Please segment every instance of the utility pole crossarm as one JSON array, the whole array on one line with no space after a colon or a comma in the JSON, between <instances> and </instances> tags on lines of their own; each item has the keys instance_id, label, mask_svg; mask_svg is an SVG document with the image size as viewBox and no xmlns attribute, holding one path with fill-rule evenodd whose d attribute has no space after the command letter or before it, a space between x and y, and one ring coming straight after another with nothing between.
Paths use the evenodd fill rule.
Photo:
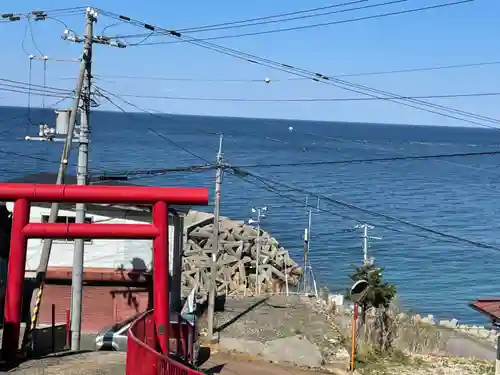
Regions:
<instances>
[{"instance_id":1,"label":"utility pole crossarm","mask_svg":"<svg viewBox=\"0 0 500 375\"><path fill-rule=\"evenodd\" d=\"M374 258L370 258L369 255L369 239L374 239L378 240L382 239L381 237L369 236L368 231L370 229L374 229L374 226L366 224L355 225L355 229L363 229L363 236L362 234L363 242L363 263L364 265L368 265L373 264Z\"/></svg>"}]
</instances>

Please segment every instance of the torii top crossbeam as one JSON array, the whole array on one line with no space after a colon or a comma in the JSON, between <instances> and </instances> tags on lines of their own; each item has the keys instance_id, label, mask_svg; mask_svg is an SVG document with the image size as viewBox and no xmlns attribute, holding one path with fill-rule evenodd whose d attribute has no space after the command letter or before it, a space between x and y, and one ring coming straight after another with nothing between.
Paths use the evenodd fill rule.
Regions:
<instances>
[{"instance_id":1,"label":"torii top crossbeam","mask_svg":"<svg viewBox=\"0 0 500 375\"><path fill-rule=\"evenodd\" d=\"M208 192L206 188L151 187L111 186L86 186L82 190L82 186L72 185L31 184L4 183L0 185L0 201L14 201L18 199L26 199L32 202L82 203L135 204L153 204L159 201L164 201L170 204L181 205L206 205Z\"/></svg>"}]
</instances>

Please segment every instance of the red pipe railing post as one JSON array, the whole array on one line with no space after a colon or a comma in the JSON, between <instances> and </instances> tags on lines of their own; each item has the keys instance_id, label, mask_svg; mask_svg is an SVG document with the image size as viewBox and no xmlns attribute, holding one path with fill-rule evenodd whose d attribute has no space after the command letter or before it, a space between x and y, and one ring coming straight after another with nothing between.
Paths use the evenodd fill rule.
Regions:
<instances>
[{"instance_id":1,"label":"red pipe railing post","mask_svg":"<svg viewBox=\"0 0 500 375\"><path fill-rule=\"evenodd\" d=\"M24 227L29 223L30 207L30 202L25 199L17 199L14 204L9 257L7 283L4 312L4 328L2 340L2 349L4 358L14 358L19 346L20 329L22 310L22 302L24 282L27 244L27 240L22 232Z\"/></svg>"},{"instance_id":2,"label":"red pipe railing post","mask_svg":"<svg viewBox=\"0 0 500 375\"><path fill-rule=\"evenodd\" d=\"M152 212L152 221L159 233L153 241L153 280L154 296L153 300L154 312L154 316L156 324L156 331L160 348L164 355L168 355L169 351L169 294L168 237L168 206L166 202L161 201L154 204Z\"/></svg>"}]
</instances>

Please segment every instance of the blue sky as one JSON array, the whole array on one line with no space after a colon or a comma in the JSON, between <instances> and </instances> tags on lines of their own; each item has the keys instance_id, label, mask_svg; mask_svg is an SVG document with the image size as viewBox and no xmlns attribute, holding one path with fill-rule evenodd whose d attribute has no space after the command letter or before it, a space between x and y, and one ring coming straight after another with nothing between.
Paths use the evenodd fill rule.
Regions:
<instances>
[{"instance_id":1,"label":"blue sky","mask_svg":"<svg viewBox=\"0 0 500 375\"><path fill-rule=\"evenodd\" d=\"M474 2L450 7L363 21L288 32L214 41L221 45L329 75L416 68L439 65L464 64L500 60L498 15L500 11L500 2L496 0L477 0ZM183 43L120 49L95 45L93 74L110 75L153 76L204 79L273 79L294 78L289 75ZM468 125L457 121L387 102L263 103L204 102L172 100L127 99L141 107L171 113L232 116L447 125ZM173 29L191 27L294 11L340 3L345 1L310 0L306 2L278 0L228 1L196 1L169 2L150 0L145 6L133 1L96 1L90 5L132 17L151 24ZM358 95L326 85L305 81L238 83L183 82L150 80L125 80L108 78L96 83L117 94L159 95L193 97L234 97L274 99L353 97ZM435 95L499 91L500 65L388 75L353 77L350 81L404 95ZM21 47L25 26L24 22L0 23L2 53L0 78L28 81L28 59ZM192 35L200 38L247 31L257 31L352 18L448 2L452 0L410 0L405 3L367 10L254 27ZM82 46L71 44L60 39L64 26L54 21L48 20L33 24L33 33L40 50L47 56L70 58L79 57ZM499 96L451 99L433 99L429 101L493 117L500 117ZM87 5L83 2L52 0L2 0L0 12L24 12L36 9L51 9ZM79 64L48 61L47 82L49 86L73 88ZM27 106L27 95L0 92L0 104ZM142 33L144 29L125 25L108 28L106 35ZM80 15L60 18L77 32L83 32L84 18ZM43 62L33 62L33 83L41 84L43 80ZM96 28L97 33L115 21L101 15ZM28 33L24 47L28 53L38 54ZM32 97L32 105L41 105L40 97ZM384 0L368 0L365 4L378 3ZM114 109L108 105L102 105L101 109ZM48 105L56 99L46 99Z\"/></svg>"}]
</instances>

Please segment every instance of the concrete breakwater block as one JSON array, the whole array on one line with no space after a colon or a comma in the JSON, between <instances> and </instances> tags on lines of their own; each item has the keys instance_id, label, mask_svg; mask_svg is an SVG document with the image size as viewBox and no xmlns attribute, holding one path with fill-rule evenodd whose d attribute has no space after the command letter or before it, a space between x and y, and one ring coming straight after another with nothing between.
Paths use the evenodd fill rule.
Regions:
<instances>
[{"instance_id":1,"label":"concrete breakwater block","mask_svg":"<svg viewBox=\"0 0 500 375\"><path fill-rule=\"evenodd\" d=\"M247 296L254 295L259 288L261 293L276 294L284 293L286 286L292 287L297 285L303 272L302 268L291 258L287 250L282 247L276 239L261 229L259 233L255 227L221 217L219 228L219 238L218 249L215 248L213 215L196 212L185 218L185 240L182 261L182 284L185 293L189 293L196 285L200 303L205 300L210 286L213 253L217 253L217 294L222 295Z\"/></svg>"}]
</instances>

